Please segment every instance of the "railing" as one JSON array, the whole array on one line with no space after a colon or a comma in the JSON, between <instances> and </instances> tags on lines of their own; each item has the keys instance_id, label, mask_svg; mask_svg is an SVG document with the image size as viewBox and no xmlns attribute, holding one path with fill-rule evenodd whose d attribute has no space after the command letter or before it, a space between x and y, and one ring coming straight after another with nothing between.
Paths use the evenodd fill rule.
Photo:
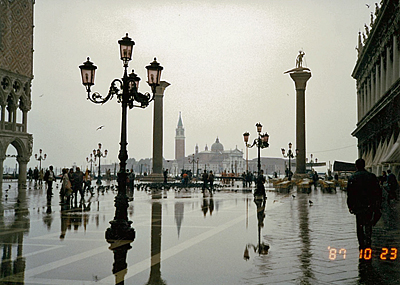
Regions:
<instances>
[{"instance_id":1,"label":"railing","mask_svg":"<svg viewBox=\"0 0 400 285\"><path fill-rule=\"evenodd\" d=\"M13 131L13 123L9 122L4 122L4 130ZM16 130L14 131L19 132L25 132L25 128L24 124L18 124L17 122L16 126Z\"/></svg>"}]
</instances>

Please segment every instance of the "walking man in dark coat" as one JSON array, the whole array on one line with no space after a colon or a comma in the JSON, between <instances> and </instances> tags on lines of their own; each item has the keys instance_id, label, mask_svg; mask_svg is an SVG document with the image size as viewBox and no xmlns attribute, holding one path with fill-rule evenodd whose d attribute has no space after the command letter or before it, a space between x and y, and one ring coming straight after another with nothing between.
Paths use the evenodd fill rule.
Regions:
<instances>
[{"instance_id":1,"label":"walking man in dark coat","mask_svg":"<svg viewBox=\"0 0 400 285\"><path fill-rule=\"evenodd\" d=\"M209 191L208 182L208 175L207 170L204 170L204 173L202 174L202 178L203 184L202 189L203 195L205 192L206 187Z\"/></svg>"},{"instance_id":2,"label":"walking man in dark coat","mask_svg":"<svg viewBox=\"0 0 400 285\"><path fill-rule=\"evenodd\" d=\"M357 236L359 244L359 249L371 248L371 244L372 228L376 223L380 216L382 197L382 191L376 176L372 173L365 170L365 161L362 159L357 159L355 163L357 171L348 179L347 194L348 194L347 203L350 213L355 214L356 216L356 222Z\"/></svg>"},{"instance_id":3,"label":"walking man in dark coat","mask_svg":"<svg viewBox=\"0 0 400 285\"><path fill-rule=\"evenodd\" d=\"M77 193L79 192L81 196L82 200L84 198L84 194L82 189L83 187L83 173L81 172L79 167L76 167L76 171L73 174L73 190L75 198L75 203L77 200Z\"/></svg>"},{"instance_id":4,"label":"walking man in dark coat","mask_svg":"<svg viewBox=\"0 0 400 285\"><path fill-rule=\"evenodd\" d=\"M49 166L49 170L47 170L44 176L44 179L47 184L47 196L49 199L52 195L53 196L52 190L52 186L53 182L55 179L55 175L53 169L53 165Z\"/></svg>"},{"instance_id":5,"label":"walking man in dark coat","mask_svg":"<svg viewBox=\"0 0 400 285\"><path fill-rule=\"evenodd\" d=\"M390 205L390 200L396 200L398 199L397 194L397 190L399 186L397 180L395 176L391 171L389 168L387 171L388 175L387 176L387 181L389 190L388 197L388 202Z\"/></svg>"}]
</instances>

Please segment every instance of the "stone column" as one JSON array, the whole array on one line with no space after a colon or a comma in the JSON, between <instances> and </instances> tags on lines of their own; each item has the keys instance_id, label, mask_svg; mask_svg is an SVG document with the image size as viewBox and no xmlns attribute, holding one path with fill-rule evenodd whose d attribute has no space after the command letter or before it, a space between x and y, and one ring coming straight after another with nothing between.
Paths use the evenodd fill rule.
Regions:
<instances>
[{"instance_id":1,"label":"stone column","mask_svg":"<svg viewBox=\"0 0 400 285\"><path fill-rule=\"evenodd\" d=\"M399 53L397 40L397 36L395 35L393 35L393 82L395 82L399 77Z\"/></svg>"},{"instance_id":2,"label":"stone column","mask_svg":"<svg viewBox=\"0 0 400 285\"><path fill-rule=\"evenodd\" d=\"M384 58L383 53L380 58L380 92L380 97L381 97L385 94L386 90L386 76Z\"/></svg>"},{"instance_id":3,"label":"stone column","mask_svg":"<svg viewBox=\"0 0 400 285\"><path fill-rule=\"evenodd\" d=\"M0 126L3 131L5 128L5 122L6 118L5 117L5 113L6 105L3 105L2 103L1 108L1 124Z\"/></svg>"},{"instance_id":4,"label":"stone column","mask_svg":"<svg viewBox=\"0 0 400 285\"><path fill-rule=\"evenodd\" d=\"M386 49L386 90L389 90L393 82L392 79L393 69L393 65L391 59L391 50L389 46Z\"/></svg>"},{"instance_id":5,"label":"stone column","mask_svg":"<svg viewBox=\"0 0 400 285\"><path fill-rule=\"evenodd\" d=\"M370 84L371 95L372 99L374 105L377 101L376 102L375 87L375 82L374 73L372 72L371 71Z\"/></svg>"},{"instance_id":6,"label":"stone column","mask_svg":"<svg viewBox=\"0 0 400 285\"><path fill-rule=\"evenodd\" d=\"M2 156L0 156L0 196L1 198L2 190L3 177L4 169L4 160L6 159L5 154L6 153L2 154Z\"/></svg>"},{"instance_id":7,"label":"stone column","mask_svg":"<svg viewBox=\"0 0 400 285\"><path fill-rule=\"evenodd\" d=\"M366 82L367 88L367 92L370 104L370 110L374 105L374 99L372 95L371 88L371 82L370 77L367 77Z\"/></svg>"},{"instance_id":8,"label":"stone column","mask_svg":"<svg viewBox=\"0 0 400 285\"><path fill-rule=\"evenodd\" d=\"M357 112L358 116L358 121L360 121L362 117L362 99L360 93L360 91L358 91L357 94L357 106L358 108L357 107L358 114Z\"/></svg>"},{"instance_id":9,"label":"stone column","mask_svg":"<svg viewBox=\"0 0 400 285\"><path fill-rule=\"evenodd\" d=\"M157 86L154 99L153 137L153 167L151 177L153 181L163 182L163 168L162 170L163 162L163 98L165 89L171 84L165 81L161 81L159 86Z\"/></svg>"},{"instance_id":10,"label":"stone column","mask_svg":"<svg viewBox=\"0 0 400 285\"><path fill-rule=\"evenodd\" d=\"M23 132L27 132L27 114L28 112L24 110L23 111L23 116L22 120L23 128Z\"/></svg>"},{"instance_id":11,"label":"stone column","mask_svg":"<svg viewBox=\"0 0 400 285\"><path fill-rule=\"evenodd\" d=\"M365 81L364 80L363 87L363 95L365 99L365 115L370 109L370 104L368 95Z\"/></svg>"},{"instance_id":12,"label":"stone column","mask_svg":"<svg viewBox=\"0 0 400 285\"><path fill-rule=\"evenodd\" d=\"M380 96L380 69L378 64L376 64L376 66L375 64L376 70L375 75L376 73L375 80L375 88L376 86L375 93L376 98L375 96L376 103L378 100L379 102Z\"/></svg>"},{"instance_id":13,"label":"stone column","mask_svg":"<svg viewBox=\"0 0 400 285\"><path fill-rule=\"evenodd\" d=\"M296 93L296 149L298 149L298 154L296 158L296 174L306 174L306 144L305 121L305 96L306 84L311 76L311 72L308 72L303 69L300 69L290 73L290 76L295 83Z\"/></svg>"},{"instance_id":14,"label":"stone column","mask_svg":"<svg viewBox=\"0 0 400 285\"><path fill-rule=\"evenodd\" d=\"M27 165L30 159L29 157L17 157L17 161L19 165L19 169L18 184L21 185L26 185L27 175Z\"/></svg>"}]
</instances>

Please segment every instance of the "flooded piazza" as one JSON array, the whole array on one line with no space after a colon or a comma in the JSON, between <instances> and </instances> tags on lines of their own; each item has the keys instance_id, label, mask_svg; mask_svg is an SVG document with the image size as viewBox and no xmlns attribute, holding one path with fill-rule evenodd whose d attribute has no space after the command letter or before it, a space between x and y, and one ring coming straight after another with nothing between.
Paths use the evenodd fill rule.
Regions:
<instances>
[{"instance_id":1,"label":"flooded piazza","mask_svg":"<svg viewBox=\"0 0 400 285\"><path fill-rule=\"evenodd\" d=\"M32 182L24 189L19 189L15 181L3 181L0 208L0 242L2 258L0 284L398 284L400 277L400 258L395 258L393 248L400 248L399 233L399 205L395 204L384 211L383 216L374 229L372 261L366 264L360 261L355 230L355 217L348 212L345 191L339 190L327 193L318 188L306 193L293 189L288 193L280 193L268 187L266 205L255 200L250 188L243 189L241 183L204 196L200 189L158 191L154 192L135 189L134 200L129 203L128 216L136 233L135 240L131 243L108 244L105 238L105 232L114 216L114 198L116 194L114 184L107 184L104 191L85 196L85 200L70 207L60 205L59 188L54 188L54 196L47 202L45 188L34 188ZM382 260L381 248L389 248L388 259Z\"/></svg>"}]
</instances>

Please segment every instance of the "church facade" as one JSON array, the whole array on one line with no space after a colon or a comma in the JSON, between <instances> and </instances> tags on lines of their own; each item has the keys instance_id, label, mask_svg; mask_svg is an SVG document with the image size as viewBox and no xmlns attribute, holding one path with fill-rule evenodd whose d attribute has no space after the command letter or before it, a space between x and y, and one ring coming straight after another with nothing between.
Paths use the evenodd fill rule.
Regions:
<instances>
[{"instance_id":1,"label":"church facade","mask_svg":"<svg viewBox=\"0 0 400 285\"><path fill-rule=\"evenodd\" d=\"M382 0L380 6L376 3L375 13L371 15L371 24L365 26L364 34L359 33L358 46L358 58L352 76L357 81L357 108L358 120L356 128L352 133L358 140L359 157L365 159L367 169L380 175L383 170L391 169L397 175L400 171L400 58L399 54L400 38L400 5L398 0Z\"/></svg>"}]
</instances>

